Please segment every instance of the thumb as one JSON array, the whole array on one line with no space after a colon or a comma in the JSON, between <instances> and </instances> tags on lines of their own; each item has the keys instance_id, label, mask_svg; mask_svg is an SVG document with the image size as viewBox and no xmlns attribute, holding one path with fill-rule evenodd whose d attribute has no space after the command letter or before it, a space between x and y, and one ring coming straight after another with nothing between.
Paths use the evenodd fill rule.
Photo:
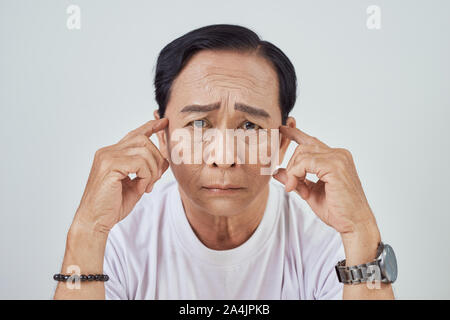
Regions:
<instances>
[{"instance_id":1,"label":"thumb","mask_svg":"<svg viewBox=\"0 0 450 320\"><path fill-rule=\"evenodd\" d=\"M286 169L282 168L279 168L272 176L278 181L280 182L284 185L287 181L287 176Z\"/></svg>"},{"instance_id":2,"label":"thumb","mask_svg":"<svg viewBox=\"0 0 450 320\"><path fill-rule=\"evenodd\" d=\"M309 199L310 191L310 187L303 181L299 180L296 187L294 191L298 194L305 200ZM276 173L273 174L273 177L284 185L287 183L288 179L287 173L286 169L282 168L279 168Z\"/></svg>"}]
</instances>

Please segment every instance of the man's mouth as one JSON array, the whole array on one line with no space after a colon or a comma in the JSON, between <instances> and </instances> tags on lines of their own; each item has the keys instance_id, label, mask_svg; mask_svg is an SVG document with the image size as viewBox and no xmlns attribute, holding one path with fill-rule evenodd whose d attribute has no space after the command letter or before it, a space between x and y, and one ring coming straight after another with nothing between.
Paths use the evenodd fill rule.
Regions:
<instances>
[{"instance_id":1,"label":"man's mouth","mask_svg":"<svg viewBox=\"0 0 450 320\"><path fill-rule=\"evenodd\" d=\"M245 188L242 187L238 185L228 184L213 184L209 185L206 185L201 188L203 189L210 192L219 193L232 193L244 190Z\"/></svg>"}]
</instances>

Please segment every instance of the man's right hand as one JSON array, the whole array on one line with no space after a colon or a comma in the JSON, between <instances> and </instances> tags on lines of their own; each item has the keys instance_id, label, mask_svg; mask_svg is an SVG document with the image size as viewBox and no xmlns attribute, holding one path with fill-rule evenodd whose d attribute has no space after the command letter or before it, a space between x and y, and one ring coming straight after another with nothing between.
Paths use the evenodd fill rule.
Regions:
<instances>
[{"instance_id":1,"label":"man's right hand","mask_svg":"<svg viewBox=\"0 0 450 320\"><path fill-rule=\"evenodd\" d=\"M106 233L117 223L128 215L145 192L149 193L152 189L154 184L168 168L169 164L149 138L152 134L165 128L168 124L168 118L163 118L158 120L153 120L130 132L116 144L99 149L96 153L86 187L74 220L77 226L85 226L89 229ZM130 179L129 174L136 174L136 178Z\"/></svg>"}]
</instances>

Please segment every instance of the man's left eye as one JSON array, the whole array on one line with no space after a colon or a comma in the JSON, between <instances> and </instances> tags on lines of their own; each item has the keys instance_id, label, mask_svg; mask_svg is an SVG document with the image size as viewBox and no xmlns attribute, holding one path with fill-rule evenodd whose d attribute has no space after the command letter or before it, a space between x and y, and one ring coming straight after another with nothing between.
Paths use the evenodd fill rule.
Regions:
<instances>
[{"instance_id":1,"label":"man's left eye","mask_svg":"<svg viewBox=\"0 0 450 320\"><path fill-rule=\"evenodd\" d=\"M188 125L193 127L196 128L204 128L208 125L207 121L203 119L198 119L200 120L195 120L188 123Z\"/></svg>"},{"instance_id":2,"label":"man's left eye","mask_svg":"<svg viewBox=\"0 0 450 320\"><path fill-rule=\"evenodd\" d=\"M246 130L255 130L259 129L259 126L249 121L247 121L243 123L242 127Z\"/></svg>"}]
</instances>

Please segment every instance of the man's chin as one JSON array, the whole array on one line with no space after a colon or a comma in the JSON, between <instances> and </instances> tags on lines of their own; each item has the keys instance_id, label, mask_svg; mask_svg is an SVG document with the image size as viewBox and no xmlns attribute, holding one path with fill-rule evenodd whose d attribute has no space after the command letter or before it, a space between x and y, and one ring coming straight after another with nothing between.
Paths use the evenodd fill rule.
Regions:
<instances>
[{"instance_id":1,"label":"man's chin","mask_svg":"<svg viewBox=\"0 0 450 320\"><path fill-rule=\"evenodd\" d=\"M206 196L202 197L200 206L204 208L209 214L216 216L232 216L237 214L247 207L252 200L245 197L234 195L214 195Z\"/></svg>"}]
</instances>

